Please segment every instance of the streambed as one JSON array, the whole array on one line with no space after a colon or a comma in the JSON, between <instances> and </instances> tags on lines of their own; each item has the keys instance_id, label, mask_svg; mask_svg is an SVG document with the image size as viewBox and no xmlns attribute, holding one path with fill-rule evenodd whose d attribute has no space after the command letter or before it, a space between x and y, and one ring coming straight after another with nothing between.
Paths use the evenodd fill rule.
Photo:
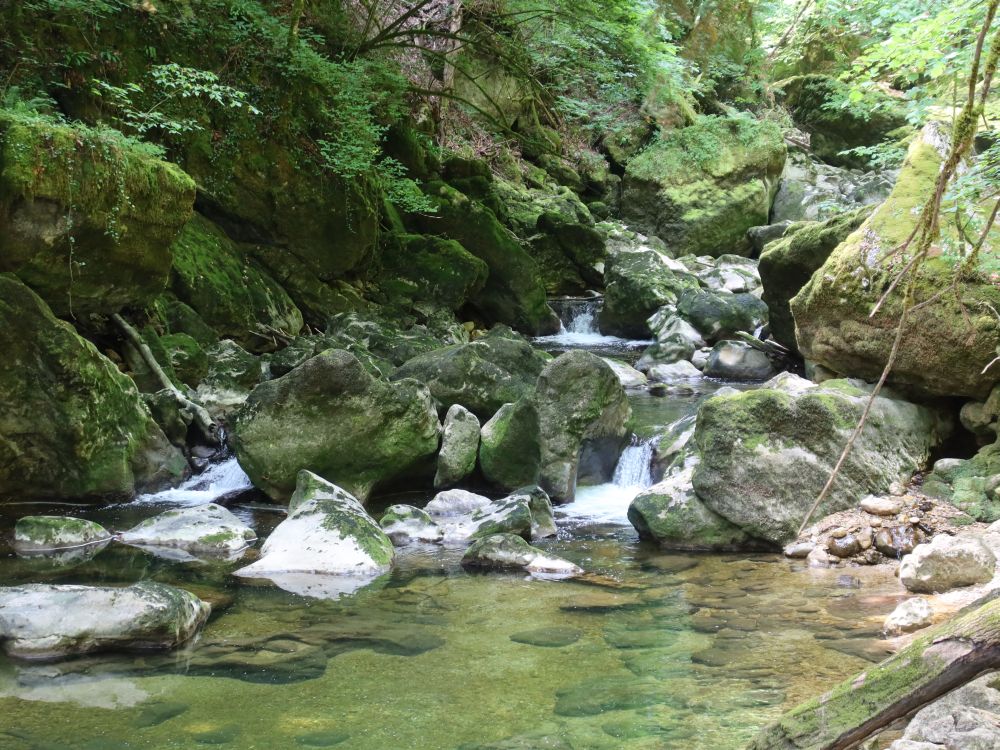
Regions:
<instances>
[{"instance_id":1,"label":"streambed","mask_svg":"<svg viewBox=\"0 0 1000 750\"><path fill-rule=\"evenodd\" d=\"M883 618L898 602L898 585L889 570L815 570L777 555L671 555L639 542L625 515L632 496L650 483L648 439L693 413L698 400L720 384L702 381L660 397L640 389L632 392L637 438L622 456L614 483L580 489L576 502L557 509L560 537L537 543L596 574L585 581L549 581L517 575L470 575L459 564L462 548L414 547L401 550L394 570L363 590L336 601L307 598L272 587L236 582L228 573L236 565L170 561L114 544L91 560L63 566L17 559L7 546L0 547L1 582L122 583L148 579L180 585L214 604L213 615L197 643L170 655L100 655L51 665L0 660L0 748L15 750L214 747L231 748L341 747L362 750L393 748L659 748L693 750L740 749L759 727L785 709L884 656L878 633ZM246 486L238 466L218 465L202 484L133 503L94 509L22 504L4 508L0 533L6 541L18 514L72 511L120 530L171 505L202 502ZM245 493L231 507L263 537L283 516ZM583 345L628 354L642 347L619 341L542 342L546 347ZM398 499L382 498L373 511Z\"/></svg>"}]
</instances>

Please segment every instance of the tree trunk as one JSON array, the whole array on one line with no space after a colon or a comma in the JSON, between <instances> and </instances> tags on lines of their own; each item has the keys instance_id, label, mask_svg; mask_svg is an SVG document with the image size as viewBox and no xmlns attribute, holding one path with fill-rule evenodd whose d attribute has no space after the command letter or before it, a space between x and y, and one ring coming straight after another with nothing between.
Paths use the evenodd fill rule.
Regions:
<instances>
[{"instance_id":1,"label":"tree trunk","mask_svg":"<svg viewBox=\"0 0 1000 750\"><path fill-rule=\"evenodd\" d=\"M764 728L748 746L747 750L850 750L874 733L988 671L1000 668L1000 599L995 599L964 613L935 629L885 661L840 684L822 696L797 706L774 723Z\"/></svg>"},{"instance_id":2,"label":"tree trunk","mask_svg":"<svg viewBox=\"0 0 1000 750\"><path fill-rule=\"evenodd\" d=\"M135 348L160 383L163 389L170 391L181 407L191 418L198 427L206 441L215 445L219 444L218 426L212 419L206 409L199 404L190 400L177 388L166 374L145 342L133 326L116 313L110 317L126 338Z\"/></svg>"}]
</instances>

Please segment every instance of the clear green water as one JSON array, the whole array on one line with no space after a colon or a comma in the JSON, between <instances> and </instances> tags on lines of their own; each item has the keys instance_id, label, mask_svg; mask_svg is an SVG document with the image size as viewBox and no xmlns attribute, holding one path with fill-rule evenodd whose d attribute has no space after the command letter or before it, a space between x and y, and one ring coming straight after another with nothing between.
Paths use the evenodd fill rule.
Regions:
<instances>
[{"instance_id":1,"label":"clear green water","mask_svg":"<svg viewBox=\"0 0 1000 750\"><path fill-rule=\"evenodd\" d=\"M472 575L458 566L460 551L420 550L403 552L393 573L353 596L336 602L306 599L274 588L237 584L228 572L237 565L176 564L113 544L91 561L60 569L18 560L0 547L0 582L124 583L145 578L177 584L213 602L214 614L197 642L171 655L104 655L54 664L13 663L0 657L0 748L7 750L147 748L285 748L334 747L367 750L394 748L521 748L725 750L742 747L755 729L788 707L882 657L877 631L882 617L896 605L897 582L881 570L814 571L775 555L695 557L667 554L638 543L631 528L606 520L599 525L571 515L563 520L561 538L540 544L596 574L586 581L544 581L517 575ZM668 424L692 405L665 399L638 404L643 423ZM118 530L156 509L121 507L88 513ZM263 534L281 518L274 512L242 510ZM0 523L5 535L16 513L40 512L38 507L17 506Z\"/></svg>"}]
</instances>

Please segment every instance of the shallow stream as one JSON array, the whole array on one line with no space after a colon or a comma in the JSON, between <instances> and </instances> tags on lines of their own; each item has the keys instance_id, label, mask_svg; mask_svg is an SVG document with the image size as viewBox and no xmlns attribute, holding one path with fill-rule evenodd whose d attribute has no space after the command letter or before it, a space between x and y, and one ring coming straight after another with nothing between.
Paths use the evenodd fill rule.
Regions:
<instances>
[{"instance_id":1,"label":"shallow stream","mask_svg":"<svg viewBox=\"0 0 1000 750\"><path fill-rule=\"evenodd\" d=\"M581 489L576 502L556 510L561 535L538 545L578 563L593 575L582 581L550 581L518 575L469 574L458 563L462 550L435 547L402 549L393 573L336 602L236 581L229 573L238 563L171 562L115 543L90 560L66 565L20 560L5 545L18 514L76 512L120 531L172 504L204 502L244 483L238 468L218 466L207 487L99 509L30 505L10 506L0 520L0 582L119 583L150 579L184 586L213 604L213 615L196 644L171 655L103 655L53 664L0 662L0 748L14 750L220 747L246 749L341 747L355 750L491 748L734 750L783 710L883 657L877 629L898 601L896 580L883 569L813 570L777 555L671 555L639 542L625 515L630 499L650 481L646 439L693 412L698 399L718 385L706 383L661 398L639 390L632 395L639 435L620 463L615 483ZM283 516L245 494L231 507L264 536Z\"/></svg>"}]
</instances>

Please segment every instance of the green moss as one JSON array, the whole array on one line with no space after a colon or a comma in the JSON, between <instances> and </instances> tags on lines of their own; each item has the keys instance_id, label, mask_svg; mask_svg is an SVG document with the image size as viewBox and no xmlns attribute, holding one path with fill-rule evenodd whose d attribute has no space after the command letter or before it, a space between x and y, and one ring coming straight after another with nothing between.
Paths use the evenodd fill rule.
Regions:
<instances>
[{"instance_id":1,"label":"green moss","mask_svg":"<svg viewBox=\"0 0 1000 750\"><path fill-rule=\"evenodd\" d=\"M7 250L0 262L0 271L13 271L40 294L58 314L117 311L127 305L146 304L165 287L171 259L170 244L191 213L195 191L194 181L176 166L156 158L113 131L57 124L38 117L29 118L0 110L0 242Z\"/></svg>"},{"instance_id":2,"label":"green moss","mask_svg":"<svg viewBox=\"0 0 1000 750\"><path fill-rule=\"evenodd\" d=\"M384 245L380 256L381 264L380 282L393 303L405 300L413 302L427 301L450 310L458 310L477 295L486 283L489 272L487 263L471 254L458 241L408 234L389 238Z\"/></svg>"}]
</instances>

